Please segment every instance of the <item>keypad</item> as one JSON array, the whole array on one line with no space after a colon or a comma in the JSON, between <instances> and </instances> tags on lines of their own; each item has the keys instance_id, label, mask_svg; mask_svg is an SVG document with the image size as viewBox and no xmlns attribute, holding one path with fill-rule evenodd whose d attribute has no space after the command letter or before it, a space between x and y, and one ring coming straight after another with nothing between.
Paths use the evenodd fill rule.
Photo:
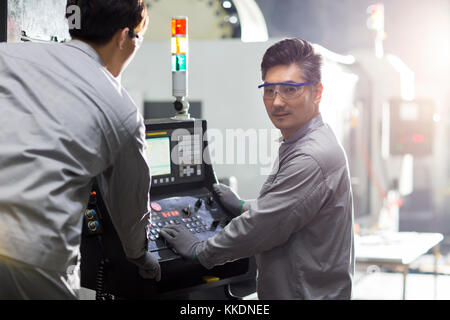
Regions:
<instances>
[{"instance_id":1,"label":"keypad","mask_svg":"<svg viewBox=\"0 0 450 320\"><path fill-rule=\"evenodd\" d=\"M157 223L156 221L149 226L147 236L148 234L148 240L152 241L156 241L163 238L160 236L160 232L163 227L167 225L182 225L186 227L190 232L194 234L203 232L208 231L206 227L207 225L199 215L193 216L186 218L177 217L165 218L158 216Z\"/></svg>"}]
</instances>

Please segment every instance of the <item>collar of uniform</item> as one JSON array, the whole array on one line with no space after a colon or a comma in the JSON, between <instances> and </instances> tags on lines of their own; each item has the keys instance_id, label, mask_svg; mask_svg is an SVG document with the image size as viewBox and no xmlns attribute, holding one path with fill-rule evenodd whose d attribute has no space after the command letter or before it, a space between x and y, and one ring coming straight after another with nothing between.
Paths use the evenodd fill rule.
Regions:
<instances>
[{"instance_id":1,"label":"collar of uniform","mask_svg":"<svg viewBox=\"0 0 450 320\"><path fill-rule=\"evenodd\" d=\"M69 42L65 44L67 45L76 48L82 51L103 66L104 66L103 62L96 50L87 43L79 40L72 40Z\"/></svg>"},{"instance_id":2,"label":"collar of uniform","mask_svg":"<svg viewBox=\"0 0 450 320\"><path fill-rule=\"evenodd\" d=\"M69 42L65 44L80 50L89 56L96 61L103 67L105 71L113 81L113 83L118 91L121 87L121 75L117 76L119 77L114 77L110 72L105 66L101 58L95 49L87 43L79 40L72 40Z\"/></svg>"},{"instance_id":3,"label":"collar of uniform","mask_svg":"<svg viewBox=\"0 0 450 320\"><path fill-rule=\"evenodd\" d=\"M284 144L289 144L293 143L301 138L311 131L323 125L323 121L320 112L319 114L310 120L306 123L291 136L285 140L281 136L280 141Z\"/></svg>"}]
</instances>

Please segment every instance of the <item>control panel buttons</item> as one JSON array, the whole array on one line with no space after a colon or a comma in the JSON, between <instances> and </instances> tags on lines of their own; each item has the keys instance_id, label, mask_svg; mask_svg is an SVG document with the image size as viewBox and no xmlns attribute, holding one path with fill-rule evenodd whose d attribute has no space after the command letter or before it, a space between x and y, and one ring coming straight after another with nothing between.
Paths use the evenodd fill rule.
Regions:
<instances>
[{"instance_id":1,"label":"control panel buttons","mask_svg":"<svg viewBox=\"0 0 450 320\"><path fill-rule=\"evenodd\" d=\"M95 206L97 203L97 193L98 192L95 191L91 192L91 194L89 200L89 205Z\"/></svg>"},{"instance_id":2,"label":"control panel buttons","mask_svg":"<svg viewBox=\"0 0 450 320\"><path fill-rule=\"evenodd\" d=\"M182 209L183 214L187 217L191 217L190 216L192 213L191 207L189 204L187 207Z\"/></svg>"},{"instance_id":3,"label":"control panel buttons","mask_svg":"<svg viewBox=\"0 0 450 320\"><path fill-rule=\"evenodd\" d=\"M91 219L93 219L96 215L96 211L93 209L89 209L85 211L85 214L86 218Z\"/></svg>"},{"instance_id":4,"label":"control panel buttons","mask_svg":"<svg viewBox=\"0 0 450 320\"><path fill-rule=\"evenodd\" d=\"M159 212L163 209L162 208L157 202L151 202L151 207L154 211Z\"/></svg>"},{"instance_id":5,"label":"control panel buttons","mask_svg":"<svg viewBox=\"0 0 450 320\"><path fill-rule=\"evenodd\" d=\"M97 230L99 226L99 222L97 221L90 221L88 224L89 231L90 229L93 232Z\"/></svg>"},{"instance_id":6,"label":"control panel buttons","mask_svg":"<svg viewBox=\"0 0 450 320\"><path fill-rule=\"evenodd\" d=\"M211 209L207 206L214 206L214 199L211 194L198 197L189 197L188 201L180 201L178 197L170 201L162 200L151 203L152 211L152 222L149 226L147 234L148 244L148 250L152 252L156 251L161 252L167 249L171 249L171 246L167 244L164 238L160 233L163 227L171 225L181 225L198 238L202 240L210 236L211 231L215 231L218 226L218 221L211 221L212 216L206 213Z\"/></svg>"},{"instance_id":7,"label":"control panel buttons","mask_svg":"<svg viewBox=\"0 0 450 320\"><path fill-rule=\"evenodd\" d=\"M203 203L204 202L200 199L198 199L195 204L195 211L198 211L201 207Z\"/></svg>"}]
</instances>

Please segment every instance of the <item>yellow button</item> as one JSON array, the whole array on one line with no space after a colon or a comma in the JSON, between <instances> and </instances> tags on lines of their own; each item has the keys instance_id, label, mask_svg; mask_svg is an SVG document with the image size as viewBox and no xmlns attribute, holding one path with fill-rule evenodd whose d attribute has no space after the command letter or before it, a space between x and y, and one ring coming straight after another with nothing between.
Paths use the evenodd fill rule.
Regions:
<instances>
[{"instance_id":1,"label":"yellow button","mask_svg":"<svg viewBox=\"0 0 450 320\"><path fill-rule=\"evenodd\" d=\"M212 276L205 276L202 278L205 283L209 283L219 281L220 279L220 278Z\"/></svg>"}]
</instances>

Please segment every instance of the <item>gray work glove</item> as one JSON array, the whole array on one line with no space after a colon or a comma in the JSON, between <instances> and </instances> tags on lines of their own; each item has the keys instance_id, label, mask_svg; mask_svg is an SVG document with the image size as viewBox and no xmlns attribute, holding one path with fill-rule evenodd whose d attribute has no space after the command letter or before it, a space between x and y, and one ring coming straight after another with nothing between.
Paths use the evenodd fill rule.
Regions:
<instances>
[{"instance_id":1,"label":"gray work glove","mask_svg":"<svg viewBox=\"0 0 450 320\"><path fill-rule=\"evenodd\" d=\"M157 259L154 255L147 251L144 255L137 259L128 259L129 261L133 263L139 267L139 275L145 279L155 279L156 281L160 281L161 279L161 270L160 265Z\"/></svg>"},{"instance_id":2,"label":"gray work glove","mask_svg":"<svg viewBox=\"0 0 450 320\"><path fill-rule=\"evenodd\" d=\"M232 215L233 218L238 216L245 211L245 203L242 205L244 201L229 187L223 184L213 184L213 188L215 192L218 196L220 201L224 206Z\"/></svg>"},{"instance_id":3,"label":"gray work glove","mask_svg":"<svg viewBox=\"0 0 450 320\"><path fill-rule=\"evenodd\" d=\"M165 238L168 243L177 251L179 255L188 260L194 261L198 263L198 259L196 255L196 247L202 242L188 230L184 226L178 225L169 225L161 229L160 235Z\"/></svg>"}]
</instances>

